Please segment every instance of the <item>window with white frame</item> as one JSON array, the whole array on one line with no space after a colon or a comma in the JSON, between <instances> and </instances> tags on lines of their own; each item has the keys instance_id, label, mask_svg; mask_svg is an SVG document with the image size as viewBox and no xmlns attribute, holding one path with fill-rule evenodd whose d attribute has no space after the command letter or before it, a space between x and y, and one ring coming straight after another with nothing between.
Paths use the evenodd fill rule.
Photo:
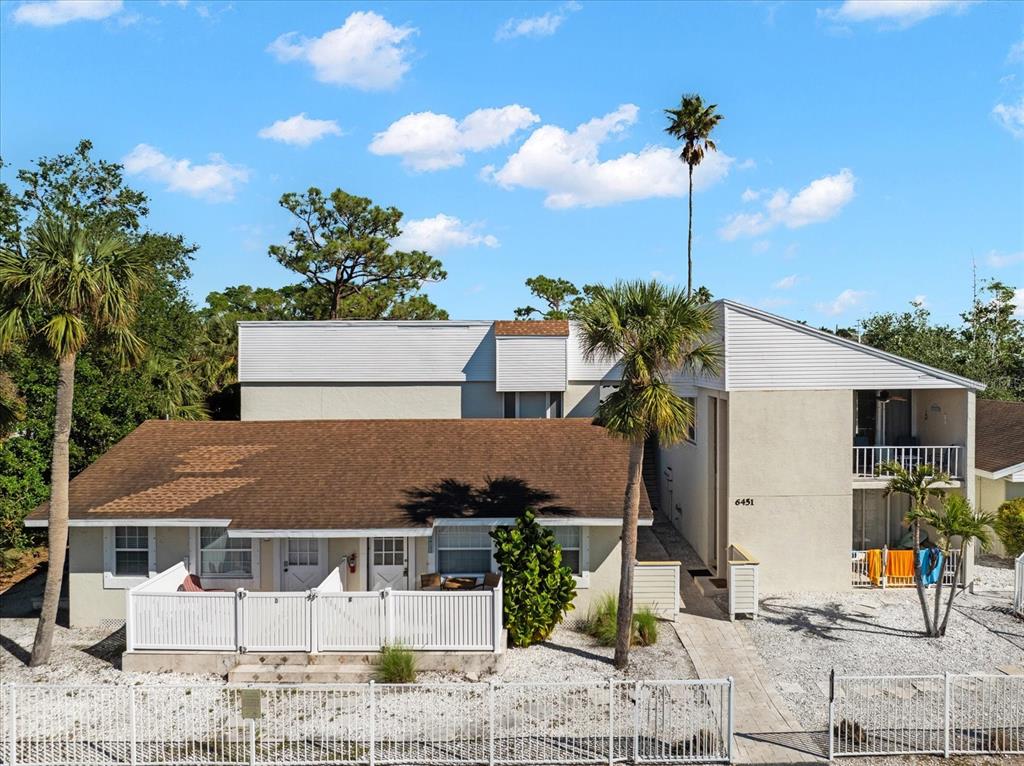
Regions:
<instances>
[{"instance_id":1,"label":"window with white frame","mask_svg":"<svg viewBox=\"0 0 1024 766\"><path fill-rule=\"evenodd\" d=\"M574 575L580 576L583 572L582 566L583 562L583 535L581 527L567 526L551 527L556 541L561 547L563 565L569 567Z\"/></svg>"},{"instance_id":2,"label":"window with white frame","mask_svg":"<svg viewBox=\"0 0 1024 766\"><path fill-rule=\"evenodd\" d=\"M110 588L131 587L145 580L155 571L155 530L150 526L111 526L104 530L104 586Z\"/></svg>"},{"instance_id":3,"label":"window with white frame","mask_svg":"<svg viewBox=\"0 0 1024 766\"><path fill-rule=\"evenodd\" d=\"M226 528L203 527L199 533L199 574L206 577L221 578L247 579L253 576L253 567L252 538L228 537Z\"/></svg>"},{"instance_id":4,"label":"window with white frame","mask_svg":"<svg viewBox=\"0 0 1024 766\"><path fill-rule=\"evenodd\" d=\"M442 574L478 574L492 571L492 552L488 526L443 526L436 529L436 558L438 572Z\"/></svg>"}]
</instances>

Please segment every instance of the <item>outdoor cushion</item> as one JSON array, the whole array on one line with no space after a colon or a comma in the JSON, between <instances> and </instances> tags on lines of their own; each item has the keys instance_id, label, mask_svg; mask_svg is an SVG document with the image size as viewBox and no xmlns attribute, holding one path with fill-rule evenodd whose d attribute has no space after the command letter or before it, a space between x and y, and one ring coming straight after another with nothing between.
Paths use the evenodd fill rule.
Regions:
<instances>
[{"instance_id":1,"label":"outdoor cushion","mask_svg":"<svg viewBox=\"0 0 1024 766\"><path fill-rule=\"evenodd\" d=\"M188 574L178 589L179 591L188 592L204 592L204 589L198 576L194 574Z\"/></svg>"}]
</instances>

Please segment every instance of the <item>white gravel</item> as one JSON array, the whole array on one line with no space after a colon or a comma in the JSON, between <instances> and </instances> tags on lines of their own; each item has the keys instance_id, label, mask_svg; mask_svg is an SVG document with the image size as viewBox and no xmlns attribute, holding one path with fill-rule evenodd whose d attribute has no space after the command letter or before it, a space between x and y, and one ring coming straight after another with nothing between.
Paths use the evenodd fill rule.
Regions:
<instances>
[{"instance_id":1,"label":"white gravel","mask_svg":"<svg viewBox=\"0 0 1024 766\"><path fill-rule=\"evenodd\" d=\"M945 638L931 639L921 636L923 621L914 589L890 589L837 594L809 593L780 594L763 599L760 619L747 623L751 637L785 699L806 727L823 727L827 699L829 670L853 674L900 674L958 672L997 672L999 666L1024 666L1024 650L1014 642L1024 635L1024 622L1012 620L1010 627L998 632L954 609ZM968 607L972 597L966 593L955 602Z\"/></svg>"},{"instance_id":2,"label":"white gravel","mask_svg":"<svg viewBox=\"0 0 1024 766\"><path fill-rule=\"evenodd\" d=\"M1014 587L1014 563L1011 559L988 555L979 556L975 566L974 588L978 591L989 591L1012 592Z\"/></svg>"}]
</instances>

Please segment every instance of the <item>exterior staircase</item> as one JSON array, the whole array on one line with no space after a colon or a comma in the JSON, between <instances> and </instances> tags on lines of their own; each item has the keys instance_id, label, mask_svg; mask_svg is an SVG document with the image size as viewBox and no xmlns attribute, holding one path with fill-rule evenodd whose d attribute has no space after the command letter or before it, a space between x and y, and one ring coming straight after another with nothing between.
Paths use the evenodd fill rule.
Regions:
<instances>
[{"instance_id":1,"label":"exterior staircase","mask_svg":"<svg viewBox=\"0 0 1024 766\"><path fill-rule=\"evenodd\" d=\"M252 653L246 655L243 661L228 672L228 681L235 683L363 683L373 679L376 670L377 654L351 653L310 654L298 653Z\"/></svg>"}]
</instances>

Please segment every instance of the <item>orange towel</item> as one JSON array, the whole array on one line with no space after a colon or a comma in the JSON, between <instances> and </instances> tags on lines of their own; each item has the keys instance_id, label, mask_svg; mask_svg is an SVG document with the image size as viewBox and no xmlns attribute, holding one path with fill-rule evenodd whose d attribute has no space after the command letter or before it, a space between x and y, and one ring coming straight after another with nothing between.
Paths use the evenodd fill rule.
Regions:
<instances>
[{"instance_id":1,"label":"orange towel","mask_svg":"<svg viewBox=\"0 0 1024 766\"><path fill-rule=\"evenodd\" d=\"M887 577L904 579L913 582L914 572L914 552L911 550L888 550L888 559L886 571Z\"/></svg>"},{"instance_id":2,"label":"orange towel","mask_svg":"<svg viewBox=\"0 0 1024 766\"><path fill-rule=\"evenodd\" d=\"M880 585L882 570L882 551L879 549L870 549L866 551L867 561L867 569L868 577L872 584L876 586Z\"/></svg>"}]
</instances>

